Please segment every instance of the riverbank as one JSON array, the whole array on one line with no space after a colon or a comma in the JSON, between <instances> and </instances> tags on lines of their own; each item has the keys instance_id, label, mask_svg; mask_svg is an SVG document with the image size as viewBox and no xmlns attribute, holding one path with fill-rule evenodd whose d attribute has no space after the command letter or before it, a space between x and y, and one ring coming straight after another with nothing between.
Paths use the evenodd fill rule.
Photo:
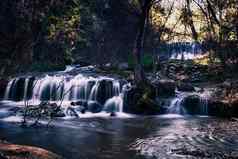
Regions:
<instances>
[{"instance_id":1,"label":"riverbank","mask_svg":"<svg viewBox=\"0 0 238 159\"><path fill-rule=\"evenodd\" d=\"M12 144L5 141L1 141L0 139L0 158L3 159L63 159L63 158L55 154L44 149L39 148L30 146L18 145Z\"/></svg>"}]
</instances>

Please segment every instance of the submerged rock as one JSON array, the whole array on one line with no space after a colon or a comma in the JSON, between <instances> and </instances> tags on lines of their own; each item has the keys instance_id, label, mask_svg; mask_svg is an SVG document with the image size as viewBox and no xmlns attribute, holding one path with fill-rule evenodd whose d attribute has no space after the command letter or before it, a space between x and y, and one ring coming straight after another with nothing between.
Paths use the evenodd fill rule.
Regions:
<instances>
[{"instance_id":1,"label":"submerged rock","mask_svg":"<svg viewBox=\"0 0 238 159\"><path fill-rule=\"evenodd\" d=\"M102 111L103 107L101 104L95 101L89 101L88 104L88 110L93 113L98 113Z\"/></svg>"}]
</instances>

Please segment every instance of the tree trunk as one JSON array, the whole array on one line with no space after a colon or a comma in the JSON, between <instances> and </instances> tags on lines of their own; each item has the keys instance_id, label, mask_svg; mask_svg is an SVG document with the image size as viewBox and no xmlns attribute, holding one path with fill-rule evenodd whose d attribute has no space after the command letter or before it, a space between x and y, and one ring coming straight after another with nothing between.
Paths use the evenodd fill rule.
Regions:
<instances>
[{"instance_id":1,"label":"tree trunk","mask_svg":"<svg viewBox=\"0 0 238 159\"><path fill-rule=\"evenodd\" d=\"M142 11L139 22L139 26L137 35L134 46L133 53L135 61L135 65L134 72L135 81L137 84L141 84L146 82L146 79L143 67L142 60L142 50L144 41L144 37L146 25L147 19L149 13L150 7L150 3L153 1L151 0L146 0L143 2L145 3L141 5L141 9Z\"/></svg>"},{"instance_id":2,"label":"tree trunk","mask_svg":"<svg viewBox=\"0 0 238 159\"><path fill-rule=\"evenodd\" d=\"M190 6L190 0L186 0L187 4L187 11L189 18L188 16L189 23L192 33L193 38L197 43L198 39L198 33L196 31L192 17L192 12Z\"/></svg>"},{"instance_id":3,"label":"tree trunk","mask_svg":"<svg viewBox=\"0 0 238 159\"><path fill-rule=\"evenodd\" d=\"M236 37L238 41L238 24L236 24Z\"/></svg>"}]
</instances>

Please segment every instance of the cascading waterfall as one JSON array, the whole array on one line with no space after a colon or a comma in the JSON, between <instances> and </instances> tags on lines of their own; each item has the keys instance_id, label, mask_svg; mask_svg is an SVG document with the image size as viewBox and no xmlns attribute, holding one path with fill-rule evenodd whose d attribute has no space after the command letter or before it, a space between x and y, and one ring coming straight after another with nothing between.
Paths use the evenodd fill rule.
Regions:
<instances>
[{"instance_id":1,"label":"cascading waterfall","mask_svg":"<svg viewBox=\"0 0 238 159\"><path fill-rule=\"evenodd\" d=\"M194 96L198 98L199 100L198 106L198 110L197 110L196 114L204 115L208 115L209 114L208 107L208 102L211 96L211 92L207 90L205 90L205 91L201 93L195 92L182 92L176 91L176 96L172 99L168 108L168 113L171 114L183 114L181 115L189 114L189 113L185 108L183 104L184 104L184 100L189 97ZM198 105L193 105L193 107L197 106Z\"/></svg>"},{"instance_id":2,"label":"cascading waterfall","mask_svg":"<svg viewBox=\"0 0 238 159\"><path fill-rule=\"evenodd\" d=\"M52 75L54 76L46 75L45 77L36 79L31 77L18 78L14 79L9 82L5 92L5 100L21 101L28 100L30 104L35 105L39 104L42 101L54 102L58 102L62 101L67 106L71 102L83 101L90 102L95 102L102 105L104 111L123 112L123 87L119 80L107 77L100 76L98 77L88 76L81 74L79 74L75 76L65 75ZM22 94L20 97L18 94ZM16 97L17 94L19 97Z\"/></svg>"},{"instance_id":3,"label":"cascading waterfall","mask_svg":"<svg viewBox=\"0 0 238 159\"><path fill-rule=\"evenodd\" d=\"M208 107L208 102L211 97L211 92L206 90L207 91L205 91L201 94L200 95L200 99L201 113L205 115L208 115L209 114Z\"/></svg>"},{"instance_id":4,"label":"cascading waterfall","mask_svg":"<svg viewBox=\"0 0 238 159\"><path fill-rule=\"evenodd\" d=\"M176 95L175 98L172 99L169 106L168 111L169 114L187 114L186 110L185 109L182 105L182 103L185 97L187 97L187 94L185 93L176 91Z\"/></svg>"},{"instance_id":5,"label":"cascading waterfall","mask_svg":"<svg viewBox=\"0 0 238 159\"><path fill-rule=\"evenodd\" d=\"M202 49L200 44L194 43L188 43L190 44L186 44L181 50L181 48L173 49L172 52L171 59L188 60L190 59L201 58L203 57L202 53Z\"/></svg>"},{"instance_id":6,"label":"cascading waterfall","mask_svg":"<svg viewBox=\"0 0 238 159\"><path fill-rule=\"evenodd\" d=\"M126 89L124 88L128 86L126 85L125 84L122 88L122 92L120 88L120 83L118 82L114 82L113 85L113 91L115 94L115 96L111 98L106 101L104 109L107 111L111 112L115 112L115 111L119 112L123 112L123 106L124 92Z\"/></svg>"},{"instance_id":7,"label":"cascading waterfall","mask_svg":"<svg viewBox=\"0 0 238 159\"><path fill-rule=\"evenodd\" d=\"M15 80L11 80L8 84L5 92L4 97L5 100L9 99L10 91L11 88Z\"/></svg>"}]
</instances>

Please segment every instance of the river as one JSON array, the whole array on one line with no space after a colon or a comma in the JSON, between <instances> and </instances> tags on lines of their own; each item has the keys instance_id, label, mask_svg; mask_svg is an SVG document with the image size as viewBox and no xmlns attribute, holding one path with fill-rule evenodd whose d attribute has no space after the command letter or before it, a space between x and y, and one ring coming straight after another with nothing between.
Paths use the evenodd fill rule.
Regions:
<instances>
[{"instance_id":1,"label":"river","mask_svg":"<svg viewBox=\"0 0 238 159\"><path fill-rule=\"evenodd\" d=\"M83 68L84 74L76 73L76 75L68 73L75 67L66 69L64 72L59 72L36 78L30 77L18 77L11 80L6 89L4 99L12 101L0 102L0 139L8 141L15 144L20 144L41 147L56 153L68 159L146 159L209 158L238 158L238 121L205 116L187 116L180 103L186 94L180 93L172 100L169 109L168 114L152 116L144 116L125 114L123 111L123 96L128 84L117 79L102 76L96 77L91 75L85 74L85 70L91 72L91 68ZM35 105L43 101L58 102L62 101L65 105L65 111L70 104L68 102L81 100L81 103L85 103L89 109L84 113L77 111L79 118L72 117L66 113L64 118L56 118L48 128L45 120L41 121L42 125L35 127L21 127L20 123L22 120L20 116L13 112L15 108L23 105L24 99ZM117 117L110 117L110 113L105 111L110 110L109 112L116 112ZM94 101L94 107L90 110L90 104Z\"/></svg>"},{"instance_id":2,"label":"river","mask_svg":"<svg viewBox=\"0 0 238 159\"><path fill-rule=\"evenodd\" d=\"M17 144L32 145L47 149L59 154L68 159L138 159L183 158L227 158L231 157L238 158L238 123L234 121L202 116L189 116L171 115L166 115L145 117L141 116L116 117L116 118L105 116L88 118L70 119L58 119L48 128L44 126L36 128L21 128L18 123L7 121L0 121L0 138L5 139L10 142Z\"/></svg>"}]
</instances>

